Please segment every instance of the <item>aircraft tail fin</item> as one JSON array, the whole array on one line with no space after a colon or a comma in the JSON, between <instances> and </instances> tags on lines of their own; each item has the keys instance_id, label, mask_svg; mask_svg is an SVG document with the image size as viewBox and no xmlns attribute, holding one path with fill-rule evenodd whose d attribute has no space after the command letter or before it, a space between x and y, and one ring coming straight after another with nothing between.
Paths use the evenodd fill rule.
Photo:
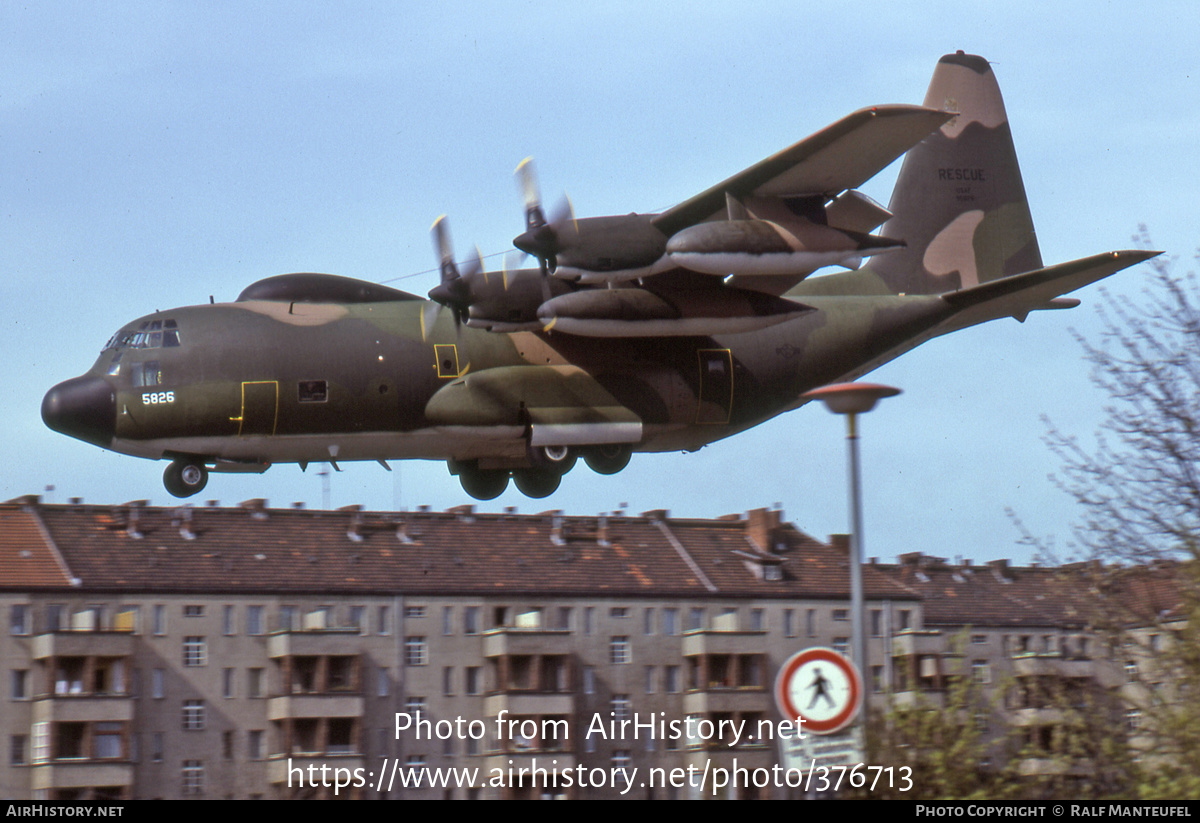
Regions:
<instances>
[{"instance_id":1,"label":"aircraft tail fin","mask_svg":"<svg viewBox=\"0 0 1200 823\"><path fill-rule=\"evenodd\" d=\"M984 58L959 52L941 57L933 76L923 105L959 113L906 154L888 209L895 215L883 226L882 235L905 240L908 247L874 259L870 267L892 293L933 294L971 287L1022 272L1040 269L1043 265L1001 93L991 67Z\"/></svg>"},{"instance_id":2,"label":"aircraft tail fin","mask_svg":"<svg viewBox=\"0 0 1200 823\"><path fill-rule=\"evenodd\" d=\"M882 235L906 241L907 247L874 258L860 271L808 278L789 294L798 298L814 294L942 294L1042 268L1042 261L1025 192L1000 88L988 62L979 56L959 52L942 56L925 96L925 107L959 113L907 153L887 209L895 216L883 224Z\"/></svg>"}]
</instances>

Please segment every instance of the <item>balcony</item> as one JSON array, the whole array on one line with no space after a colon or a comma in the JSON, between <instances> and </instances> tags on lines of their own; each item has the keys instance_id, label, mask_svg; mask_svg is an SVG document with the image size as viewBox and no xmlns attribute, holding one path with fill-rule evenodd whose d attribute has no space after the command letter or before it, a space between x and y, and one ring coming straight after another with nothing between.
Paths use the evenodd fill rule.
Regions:
<instances>
[{"instance_id":1,"label":"balcony","mask_svg":"<svg viewBox=\"0 0 1200 823\"><path fill-rule=\"evenodd\" d=\"M308 656L313 657L342 655L347 649L347 640L358 637L362 634L358 628L334 628L332 629L309 629L301 631L284 631L271 634L267 639L268 657L273 659L287 657Z\"/></svg>"},{"instance_id":2,"label":"balcony","mask_svg":"<svg viewBox=\"0 0 1200 823\"><path fill-rule=\"evenodd\" d=\"M1067 678L1090 678L1096 676L1096 663L1090 659L1063 657L1059 655L1044 655L1033 653L1022 653L1012 657L1014 676L1043 676Z\"/></svg>"},{"instance_id":3,"label":"balcony","mask_svg":"<svg viewBox=\"0 0 1200 823\"><path fill-rule=\"evenodd\" d=\"M33 659L40 660L56 657L126 658L133 654L134 646L134 637L129 630L61 630L38 635L33 638Z\"/></svg>"},{"instance_id":4,"label":"balcony","mask_svg":"<svg viewBox=\"0 0 1200 823\"><path fill-rule=\"evenodd\" d=\"M509 627L486 631L483 636L484 656L489 658L505 656L560 655L567 655L573 652L574 644L570 631L538 628L526 628Z\"/></svg>"}]
</instances>

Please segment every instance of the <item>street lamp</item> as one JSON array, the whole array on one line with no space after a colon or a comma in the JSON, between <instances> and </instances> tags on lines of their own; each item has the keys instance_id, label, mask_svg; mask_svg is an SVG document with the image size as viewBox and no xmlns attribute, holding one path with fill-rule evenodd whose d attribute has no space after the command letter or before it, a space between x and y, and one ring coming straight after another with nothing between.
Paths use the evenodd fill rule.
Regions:
<instances>
[{"instance_id":1,"label":"street lamp","mask_svg":"<svg viewBox=\"0 0 1200 823\"><path fill-rule=\"evenodd\" d=\"M862 527L857 422L857 415L872 410L881 398L899 395L900 389L879 384L859 383L842 383L824 386L801 395L802 399L822 401L830 411L847 416L847 429L851 526L849 553L850 561L852 636L852 656L866 684L870 682L865 648L864 615L864 601L862 579Z\"/></svg>"}]
</instances>

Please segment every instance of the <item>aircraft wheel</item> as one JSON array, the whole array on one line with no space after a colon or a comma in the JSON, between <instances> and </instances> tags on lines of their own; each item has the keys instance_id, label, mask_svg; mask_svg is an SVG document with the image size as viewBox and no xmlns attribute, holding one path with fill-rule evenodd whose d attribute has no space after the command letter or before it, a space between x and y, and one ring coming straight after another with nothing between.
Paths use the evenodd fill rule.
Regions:
<instances>
[{"instance_id":1,"label":"aircraft wheel","mask_svg":"<svg viewBox=\"0 0 1200 823\"><path fill-rule=\"evenodd\" d=\"M530 447L529 452L530 461L536 469L554 472L560 475L565 475L574 467L577 457L576 451L567 446L544 446L540 447Z\"/></svg>"},{"instance_id":2,"label":"aircraft wheel","mask_svg":"<svg viewBox=\"0 0 1200 823\"><path fill-rule=\"evenodd\" d=\"M463 488L472 498L483 501L494 499L504 492L509 482L509 472L501 469L480 469L477 463L458 463L458 477Z\"/></svg>"},{"instance_id":3,"label":"aircraft wheel","mask_svg":"<svg viewBox=\"0 0 1200 823\"><path fill-rule=\"evenodd\" d=\"M553 493L560 486L562 475L555 471L535 469L518 469L513 471L513 479L518 489L526 496L532 498L544 498Z\"/></svg>"},{"instance_id":4,"label":"aircraft wheel","mask_svg":"<svg viewBox=\"0 0 1200 823\"><path fill-rule=\"evenodd\" d=\"M606 444L589 447L583 454L585 462L594 472L605 475L610 475L618 473L626 467L631 460L632 448L626 444Z\"/></svg>"},{"instance_id":5,"label":"aircraft wheel","mask_svg":"<svg viewBox=\"0 0 1200 823\"><path fill-rule=\"evenodd\" d=\"M166 490L172 495L178 498L185 498L193 496L205 488L208 478L208 471L202 463L184 459L179 459L172 462L164 471L163 480Z\"/></svg>"}]
</instances>

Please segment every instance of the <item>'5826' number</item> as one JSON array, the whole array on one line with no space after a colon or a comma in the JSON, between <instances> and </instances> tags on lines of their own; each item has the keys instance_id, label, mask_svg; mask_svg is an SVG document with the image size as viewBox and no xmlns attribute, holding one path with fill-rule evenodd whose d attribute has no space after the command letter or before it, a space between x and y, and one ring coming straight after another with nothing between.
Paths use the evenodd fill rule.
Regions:
<instances>
[{"instance_id":1,"label":"'5826' number","mask_svg":"<svg viewBox=\"0 0 1200 823\"><path fill-rule=\"evenodd\" d=\"M173 403L175 399L175 395L174 391L166 391L162 392L143 393L141 397L144 405L151 405L168 404Z\"/></svg>"}]
</instances>

